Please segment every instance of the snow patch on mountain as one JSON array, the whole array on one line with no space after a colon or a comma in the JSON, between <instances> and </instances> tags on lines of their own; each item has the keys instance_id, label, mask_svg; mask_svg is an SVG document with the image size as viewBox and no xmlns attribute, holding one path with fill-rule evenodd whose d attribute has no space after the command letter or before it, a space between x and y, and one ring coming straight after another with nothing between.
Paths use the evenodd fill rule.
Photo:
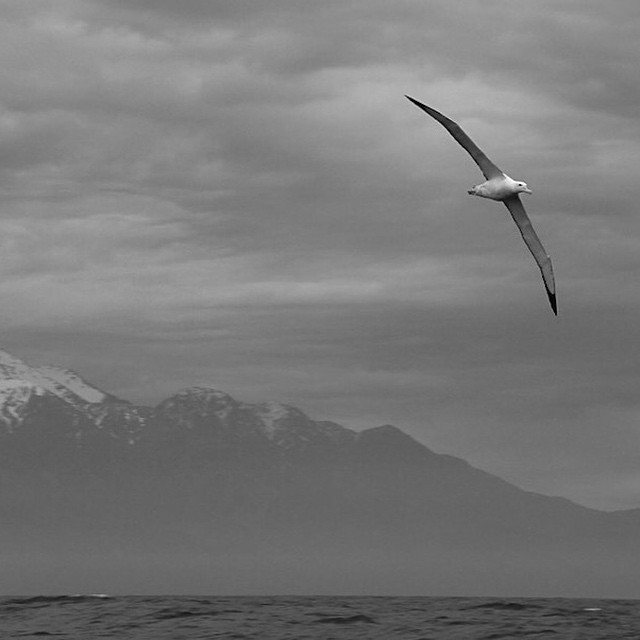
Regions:
<instances>
[{"instance_id":1,"label":"snow patch on mountain","mask_svg":"<svg viewBox=\"0 0 640 640\"><path fill-rule=\"evenodd\" d=\"M116 403L112 402L98 405L92 405L87 408L87 413L98 430L106 431L111 437L125 440L130 445L136 444L143 436L148 426L153 420L153 411L150 407L134 406L127 403Z\"/></svg>"},{"instance_id":2,"label":"snow patch on mountain","mask_svg":"<svg viewBox=\"0 0 640 640\"><path fill-rule=\"evenodd\" d=\"M25 362L5 351L0 350L0 380L9 381L19 381L35 385L53 394L75 406L104 402L109 397L105 393L87 383L75 373L65 369L49 366L32 367Z\"/></svg>"},{"instance_id":3,"label":"snow patch on mountain","mask_svg":"<svg viewBox=\"0 0 640 640\"><path fill-rule=\"evenodd\" d=\"M107 397L107 395L96 388L88 384L73 371L47 365L38 368L37 371L46 379L50 380L55 384L59 385L69 390L89 403L97 403L104 402Z\"/></svg>"},{"instance_id":4,"label":"snow patch on mountain","mask_svg":"<svg viewBox=\"0 0 640 640\"><path fill-rule=\"evenodd\" d=\"M275 401L269 401L252 407L255 414L261 422L267 436L272 437L278 428L282 426L281 421L289 415L295 409Z\"/></svg>"},{"instance_id":5,"label":"snow patch on mountain","mask_svg":"<svg viewBox=\"0 0 640 640\"><path fill-rule=\"evenodd\" d=\"M22 422L29 402L33 396L43 396L47 392L44 388L32 383L19 380L7 380L0 379L0 421L4 426L4 432L12 433Z\"/></svg>"},{"instance_id":6,"label":"snow patch on mountain","mask_svg":"<svg viewBox=\"0 0 640 640\"><path fill-rule=\"evenodd\" d=\"M234 412L241 407L241 403L236 402L230 395L209 387L199 386L194 386L182 390L159 404L156 409L162 413L169 413L176 416L179 422L187 428L192 428L192 423L188 416L197 416L201 419L205 419L209 416L215 416L222 424L226 424Z\"/></svg>"},{"instance_id":7,"label":"snow patch on mountain","mask_svg":"<svg viewBox=\"0 0 640 640\"><path fill-rule=\"evenodd\" d=\"M18 393L22 394L26 400L33 394L38 395L43 395L47 392L44 388L36 384L20 380L4 379L0 379L0 397L4 397Z\"/></svg>"},{"instance_id":8,"label":"snow patch on mountain","mask_svg":"<svg viewBox=\"0 0 640 640\"><path fill-rule=\"evenodd\" d=\"M253 438L257 436L265 438L277 447L284 450L295 449L299 450L314 446L327 447L339 447L354 441L355 433L335 423L314 421L296 407L275 401L270 401L254 404L238 401L228 394L209 387L191 387L181 391L158 405L156 409L162 417L180 428L191 429L196 426L200 429L223 430L225 438Z\"/></svg>"}]
</instances>

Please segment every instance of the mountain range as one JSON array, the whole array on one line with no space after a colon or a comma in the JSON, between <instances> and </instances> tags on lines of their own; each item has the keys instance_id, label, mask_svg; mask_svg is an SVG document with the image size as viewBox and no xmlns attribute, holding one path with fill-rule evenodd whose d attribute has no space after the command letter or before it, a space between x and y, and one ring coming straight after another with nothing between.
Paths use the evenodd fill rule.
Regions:
<instances>
[{"instance_id":1,"label":"mountain range","mask_svg":"<svg viewBox=\"0 0 640 640\"><path fill-rule=\"evenodd\" d=\"M250 594L293 593L476 595L519 595L640 597L637 545L640 532L640 510L601 512L563 499L524 491L455 457L437 454L390 424L357 432L329 421L315 421L293 406L275 402L248 404L214 388L194 387L182 390L154 407L138 406L100 390L71 371L51 366L31 366L6 351L0 351L0 590L12 594L77 592Z\"/></svg>"}]
</instances>

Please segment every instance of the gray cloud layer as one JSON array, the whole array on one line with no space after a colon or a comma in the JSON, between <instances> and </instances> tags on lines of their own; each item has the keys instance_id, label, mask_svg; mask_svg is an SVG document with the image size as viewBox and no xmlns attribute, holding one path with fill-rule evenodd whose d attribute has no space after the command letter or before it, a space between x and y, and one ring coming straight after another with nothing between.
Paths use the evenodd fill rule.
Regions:
<instances>
[{"instance_id":1,"label":"gray cloud layer","mask_svg":"<svg viewBox=\"0 0 640 640\"><path fill-rule=\"evenodd\" d=\"M3 346L22 356L72 366L106 389L138 401L154 402L180 386L210 383L248 400L274 398L300 405L312 415L358 426L394 422L437 450L460 455L529 489L565 495L597 507L639 506L638 437L640 227L635 205L639 148L637 61L640 53L640 7L634 2L417 1L265 2L36 0L28 4L5 0L0 25L0 154L2 250L0 254ZM534 192L525 204L556 266L561 318L551 316L535 266L502 207L466 196L465 189L481 177L472 162L442 129L403 99L406 92L456 118L503 169L528 181Z\"/></svg>"}]
</instances>

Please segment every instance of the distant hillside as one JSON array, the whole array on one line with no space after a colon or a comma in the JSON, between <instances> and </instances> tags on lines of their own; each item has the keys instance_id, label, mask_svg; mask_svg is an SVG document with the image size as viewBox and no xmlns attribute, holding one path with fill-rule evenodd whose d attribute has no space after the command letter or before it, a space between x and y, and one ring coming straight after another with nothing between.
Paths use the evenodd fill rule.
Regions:
<instances>
[{"instance_id":1,"label":"distant hillside","mask_svg":"<svg viewBox=\"0 0 640 640\"><path fill-rule=\"evenodd\" d=\"M378 593L528 595L579 595L640 597L637 545L640 532L640 510L605 514L565 500L526 492L455 457L436 454L392 425L375 427L358 433L331 422L312 420L297 408L275 402L247 405L218 390L200 387L183 390L153 408L137 406L97 389L73 372L53 367L32 367L6 352L0 352L0 542L4 551L0 587L4 593L78 592L169 593Z\"/></svg>"}]
</instances>

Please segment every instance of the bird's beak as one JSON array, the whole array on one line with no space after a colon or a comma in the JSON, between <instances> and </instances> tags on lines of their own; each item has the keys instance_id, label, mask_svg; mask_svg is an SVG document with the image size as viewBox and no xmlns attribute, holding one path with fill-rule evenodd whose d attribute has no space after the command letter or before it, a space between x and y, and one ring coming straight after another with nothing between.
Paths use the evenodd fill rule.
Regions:
<instances>
[{"instance_id":1,"label":"bird's beak","mask_svg":"<svg viewBox=\"0 0 640 640\"><path fill-rule=\"evenodd\" d=\"M523 193L532 194L532 191L528 188L523 190Z\"/></svg>"}]
</instances>

